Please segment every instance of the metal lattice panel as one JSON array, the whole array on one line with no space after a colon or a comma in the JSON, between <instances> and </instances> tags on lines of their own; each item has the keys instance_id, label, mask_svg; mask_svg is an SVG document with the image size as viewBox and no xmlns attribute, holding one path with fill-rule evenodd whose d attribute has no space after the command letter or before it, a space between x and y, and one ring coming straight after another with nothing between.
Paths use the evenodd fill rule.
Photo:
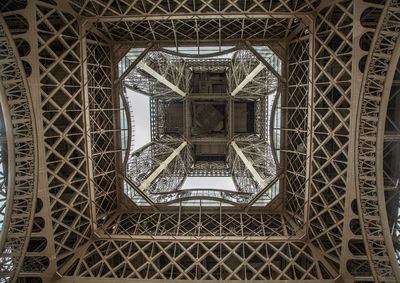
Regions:
<instances>
[{"instance_id":1,"label":"metal lattice panel","mask_svg":"<svg viewBox=\"0 0 400 283\"><path fill-rule=\"evenodd\" d=\"M90 214L88 209L91 202L89 198L89 184L85 142L83 94L81 89L82 71L79 30L78 21L70 14L64 13L54 8L50 8L46 5L38 3L36 7L38 34L37 33L39 59L40 79L40 91L42 99L43 132L46 151L46 162L48 173L48 185L53 228L56 234L54 238L56 255L71 251L89 239L91 223ZM68 231L64 230L69 227Z\"/></svg>"},{"instance_id":2,"label":"metal lattice panel","mask_svg":"<svg viewBox=\"0 0 400 283\"><path fill-rule=\"evenodd\" d=\"M88 251L85 256L77 261L68 271L66 275L87 277L98 276L113 278L121 277L134 279L195 280L266 280L270 279L279 280L323 280L322 273L326 274L322 264L313 260L313 251L308 245L298 241L278 242L253 242L241 241L217 242L213 241L201 242L184 242L168 241L164 242L152 241L134 241L98 240L88 247ZM117 259L121 257L126 259L122 262Z\"/></svg>"},{"instance_id":3,"label":"metal lattice panel","mask_svg":"<svg viewBox=\"0 0 400 283\"><path fill-rule=\"evenodd\" d=\"M95 213L97 222L105 221L112 212L116 210L116 189L117 183L116 170L117 164L115 151L117 148L114 141L115 127L115 114L117 110L114 106L117 102L113 101L112 90L112 77L110 76L112 67L110 46L103 42L94 35L89 35L86 44L86 53L87 59L84 59L88 75L87 78L87 93L88 100L86 105L89 109L88 114L89 121L87 122L86 131L90 132L90 143L88 147L92 148L90 160L93 171L92 191L96 206Z\"/></svg>"},{"instance_id":4,"label":"metal lattice panel","mask_svg":"<svg viewBox=\"0 0 400 283\"><path fill-rule=\"evenodd\" d=\"M277 0L257 1L252 4L242 3L237 3L231 0L223 2L217 1L210 2L202 0L194 2L190 1L184 1L183 3L173 2L159 2L156 4L143 1L135 1L129 5L127 1L117 0L98 0L94 1L74 0L70 0L71 5L80 15L90 17L102 16L103 19L108 17L117 16L121 17L122 15L137 17L155 17L152 19L158 19L159 15L174 16L184 15L188 17L194 17L196 13L205 14L217 14L216 16L222 17L220 13L226 11L239 15L255 13L265 13L269 14L289 13L308 12L320 4L320 0L302 1L292 1L289 3L284 0Z\"/></svg>"},{"instance_id":5,"label":"metal lattice panel","mask_svg":"<svg viewBox=\"0 0 400 283\"><path fill-rule=\"evenodd\" d=\"M136 237L144 239L150 235L150 237L175 236L191 238L198 237L205 239L209 237L232 237L230 238L261 237L271 238L289 237L293 238L295 235L296 228L291 226L283 214L243 213L230 213L222 210L218 213L212 212L201 212L199 209L198 213L180 211L179 212L165 213L124 213L120 214L112 225L105 228L104 234L108 236L117 238L123 235L130 237Z\"/></svg>"},{"instance_id":6,"label":"metal lattice panel","mask_svg":"<svg viewBox=\"0 0 400 283\"><path fill-rule=\"evenodd\" d=\"M311 241L325 252L325 257L330 260L334 267L339 270L343 232L344 210L344 205L346 189L346 168L347 156L350 109L351 83L351 73L352 29L347 26L352 20L353 1L341 1L336 4L322 10L316 19L315 34L315 89L313 101L312 123L313 125L311 170L310 175L311 181L309 190L309 199L310 205L308 217Z\"/></svg>"},{"instance_id":7,"label":"metal lattice panel","mask_svg":"<svg viewBox=\"0 0 400 283\"><path fill-rule=\"evenodd\" d=\"M307 117L309 109L308 105L309 89L309 76L308 71L310 67L309 56L309 36L305 30L301 34L300 39L296 39L289 43L288 60L288 77L286 101L282 109L286 116L286 127L283 128L282 133L286 135L287 142L282 149L284 153L285 157L284 161L286 170L285 178L286 188L285 193L287 198L286 207L288 213L294 217L299 226L304 225L304 212L306 177L306 155L307 135L310 128L307 124Z\"/></svg>"}]
</instances>

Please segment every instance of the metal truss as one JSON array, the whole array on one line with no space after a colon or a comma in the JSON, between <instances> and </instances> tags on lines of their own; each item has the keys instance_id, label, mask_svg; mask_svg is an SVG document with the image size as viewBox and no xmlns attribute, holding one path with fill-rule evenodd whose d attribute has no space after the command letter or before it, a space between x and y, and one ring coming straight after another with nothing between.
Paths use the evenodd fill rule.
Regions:
<instances>
[{"instance_id":1,"label":"metal truss","mask_svg":"<svg viewBox=\"0 0 400 283\"><path fill-rule=\"evenodd\" d=\"M118 166L115 151L118 147L116 146L115 125L117 118L116 114L118 110L116 102L112 95L113 79L111 49L94 34L86 34L82 31L88 40L82 39L83 59L83 70L87 73L87 77L84 77L83 85L88 87L83 87L85 114L85 125L87 148L91 148L91 154L88 154L88 169L90 180L89 192L94 202L95 207L92 207L92 212L96 217L92 216L92 220L100 223L108 218L109 214L116 210L116 193L115 189L117 185L116 167ZM106 77L98 74L112 74L112 76Z\"/></svg>"},{"instance_id":2,"label":"metal truss","mask_svg":"<svg viewBox=\"0 0 400 283\"><path fill-rule=\"evenodd\" d=\"M239 162L245 170L251 173L245 178L235 180L240 193L195 189L182 192L178 191L187 175L191 172L193 162L190 151L185 151L186 157L180 156L181 146L186 146L186 142L182 140L179 147L163 144L162 140L166 125L166 108L172 100L176 100L176 94L185 97L187 93L181 90L181 82L184 81L185 90L188 90L191 70L214 70L222 67L225 71L232 62L227 59L203 59L201 55L197 57L192 55L188 61L183 54L166 51L154 51L150 49L142 58L142 60L134 63L135 68L127 67L133 71L128 73L124 80L127 85L151 96L151 119L152 137L156 142L145 151L138 152L132 155L132 161L128 166L128 176L133 182L136 194L128 193L135 199L138 194L154 203L161 203L168 204L179 201L199 198L220 200L234 204L247 202L252 198L252 194L262 191L268 186L275 177L276 170L265 170L275 167L276 157L272 158L271 148L266 141L266 124L270 123L271 119L260 121L262 134L262 141L254 145L250 145L260 139L257 137L244 145L245 139L241 138L241 142L250 158L244 157L242 150L237 147L235 142L232 143L238 156L243 156L232 164L238 165L231 168L239 169ZM271 67L268 62L269 69L264 63L259 63L259 69L253 77L251 70L233 64L231 75L244 80L237 85L240 90L233 90L232 94L243 93L243 90L252 92L252 96L244 96L252 101L256 97L261 97L258 102L262 104L259 112L269 111L271 107L266 105L268 89L276 87L278 79L274 72L268 71ZM251 51L236 51L234 58L245 57L240 59L244 64L258 61ZM146 162L153 160L152 154L160 151L156 148L169 148L172 152L160 156L156 153L155 166L140 166L139 159ZM152 95L145 88L149 85L154 91L153 84L158 85L157 93L164 95ZM141 71L147 72L149 83L138 82L137 77L144 77ZM251 188L244 183L254 181L255 179L257 184ZM272 78L274 82L266 83L266 75ZM240 170L233 169L237 177L241 174ZM261 163L266 163L269 157L269 164L262 167ZM139 180L135 180L138 176L147 176ZM191 93L188 98L195 99ZM260 71L265 69L266 71L259 75ZM209 56L216 56L220 53L208 55ZM259 83L248 83L253 80ZM208 175L216 175L210 171ZM151 82L151 77L157 80ZM170 98L171 90L174 96ZM140 175L136 170L142 170ZM259 116L268 117L259 113ZM144 196L143 193L152 195ZM207 98L200 95L199 98ZM257 168L253 168L253 162ZM213 98L211 94L208 99ZM275 95L271 95L272 100ZM262 171L260 175L257 171Z\"/></svg>"},{"instance_id":3,"label":"metal truss","mask_svg":"<svg viewBox=\"0 0 400 283\"><path fill-rule=\"evenodd\" d=\"M315 25L315 38L311 49L316 58L312 61L315 74L310 86L314 91L312 99L307 102L312 105L312 112L307 124L312 125L311 146L307 149L307 153L311 153L311 159L308 164L310 172L306 172L310 182L307 186L306 197L305 201L310 204L306 214L311 242L324 251L324 257L328 259L334 268L339 272L342 256L342 241L345 241L344 224L347 212L345 211L347 166L349 151L349 139L350 99L352 95L352 46L353 30L348 27L348 23L353 21L353 14L348 12L353 9L353 1L340 1L324 9L318 14ZM363 271L354 265L350 268L354 272L353 276L364 275ZM347 269L352 264L348 260ZM342 56L342 54L349 54L349 56Z\"/></svg>"},{"instance_id":4,"label":"metal truss","mask_svg":"<svg viewBox=\"0 0 400 283\"><path fill-rule=\"evenodd\" d=\"M384 6L378 7L383 10L377 25L376 32L371 42L371 47L367 61L363 81L360 108L359 141L357 158L359 178L358 207L360 211L363 236L366 240L367 254L371 262L372 274L375 280L381 282L395 282L400 280L400 271L393 247L387 220L384 193L383 164L383 148L386 110L393 79L400 56L400 36L399 32L400 26L400 4L396 1L387 1Z\"/></svg>"},{"instance_id":5,"label":"metal truss","mask_svg":"<svg viewBox=\"0 0 400 283\"><path fill-rule=\"evenodd\" d=\"M299 25L294 16L313 11L320 1L311 1L303 2L299 1L288 3L284 0L274 1L257 1L251 4L231 2L214 1L210 2L202 0L195 3L185 1L181 3L169 2L149 3L145 1L140 1L129 3L120 0L102 1L87 1L83 3L75 0L70 0L71 6L90 21L96 22L96 28L114 41L134 41L136 45L145 44L149 41L157 41L177 47L180 43L188 43L198 45L200 40L205 43L220 45L224 43L235 42L240 39L254 40L266 40L285 38Z\"/></svg>"},{"instance_id":6,"label":"metal truss","mask_svg":"<svg viewBox=\"0 0 400 283\"><path fill-rule=\"evenodd\" d=\"M152 140L156 140L160 139L164 135L169 135L166 131L168 127L167 114L167 110L171 103L181 101L179 98L173 99L175 98L156 98L152 97L150 98L151 128L151 134Z\"/></svg>"},{"instance_id":7,"label":"metal truss","mask_svg":"<svg viewBox=\"0 0 400 283\"><path fill-rule=\"evenodd\" d=\"M238 192L211 190L192 190L178 191L191 170L193 159L190 147L186 141L175 138L165 136L158 140L150 143L132 154L128 159L126 176L132 181L134 188L140 194L144 193L153 203L162 203L166 204L183 200L201 198L221 200L234 204L248 202L253 196L266 188L275 179L277 172L275 161L272 154L270 145L264 140L254 137L239 138L231 142L230 167L234 181L238 188ZM271 194L270 199L274 198Z\"/></svg>"},{"instance_id":8,"label":"metal truss","mask_svg":"<svg viewBox=\"0 0 400 283\"><path fill-rule=\"evenodd\" d=\"M269 279L278 280L322 280L321 274L324 270L323 264L313 260L312 249L306 244L300 241L276 242L220 241L211 241L191 243L174 241L159 242L152 240L137 241L133 240L120 241L116 240L97 240L90 245L85 256L77 260L66 273L66 275L87 277L98 276L117 278L121 277L134 279L195 280L263 280ZM123 257L123 262L114 259Z\"/></svg>"},{"instance_id":9,"label":"metal truss","mask_svg":"<svg viewBox=\"0 0 400 283\"><path fill-rule=\"evenodd\" d=\"M278 78L271 72L269 70L264 63L258 60L250 50L241 50L235 52L233 56L231 68L227 74L229 86L229 91L232 96L244 97L249 96L253 97L256 96L264 96L275 92L278 84Z\"/></svg>"},{"instance_id":10,"label":"metal truss","mask_svg":"<svg viewBox=\"0 0 400 283\"><path fill-rule=\"evenodd\" d=\"M265 13L264 17L278 15L281 13L287 16L295 16L299 13L312 11L320 2L312 0L313 1L302 2L300 1L289 3L283 0L275 1L257 1L252 4L240 3L230 0L222 3L218 1L209 2L202 0L195 4L189 1L181 3L166 3L160 2L154 5L145 1L139 1L129 4L124 1L118 0L105 0L87 1L70 0L71 5L80 15L101 21L118 21L122 20L127 21L141 21L152 20L159 21L163 19L170 19L170 16L185 19L202 18L202 16L218 18L224 18L223 13L232 14L232 18L242 17L246 16L251 18L251 15L259 15L259 13Z\"/></svg>"},{"instance_id":11,"label":"metal truss","mask_svg":"<svg viewBox=\"0 0 400 283\"><path fill-rule=\"evenodd\" d=\"M172 83L163 76L150 67L145 63L142 62L136 66L141 70L144 71L161 83L165 85L169 88L174 92L178 94L183 97L187 96L185 95L187 94L178 87ZM170 65L168 64L167 64L165 65Z\"/></svg>"},{"instance_id":12,"label":"metal truss","mask_svg":"<svg viewBox=\"0 0 400 283\"><path fill-rule=\"evenodd\" d=\"M176 191L184 181L186 174L187 167L189 166L191 154L186 151L190 151L190 149L186 142L182 142L178 139L170 137L164 137L156 142L152 142L132 154L128 161L126 174L141 191L149 191L149 193L156 193Z\"/></svg>"},{"instance_id":13,"label":"metal truss","mask_svg":"<svg viewBox=\"0 0 400 283\"><path fill-rule=\"evenodd\" d=\"M187 142L183 141L178 147L174 149L168 157L160 163L157 166L151 173L148 177L140 183L139 189L143 191L149 190L153 193L157 193L165 190L171 188L170 190L173 191L180 187L184 179L186 165L183 158L179 158L184 154L181 154L187 146ZM153 182L156 180L157 178L157 182Z\"/></svg>"},{"instance_id":14,"label":"metal truss","mask_svg":"<svg viewBox=\"0 0 400 283\"><path fill-rule=\"evenodd\" d=\"M206 177L217 176L224 177L230 176L230 171L228 166L226 162L220 162L216 161L212 162L207 162L197 161L194 163L194 167L191 171L190 169L188 176L197 177L195 176L200 177L202 176Z\"/></svg>"},{"instance_id":15,"label":"metal truss","mask_svg":"<svg viewBox=\"0 0 400 283\"><path fill-rule=\"evenodd\" d=\"M383 176L385 192L385 197L389 228L393 242L393 244L396 254L397 262L400 258L400 217L397 212L398 207L400 207L399 188L398 180L399 178L397 167L397 156L399 149L400 141L398 137L400 132L399 123L398 119L395 114L398 110L399 88L399 81L395 79L400 77L400 69L399 60L393 79L392 87L388 103L385 131L383 150Z\"/></svg>"},{"instance_id":16,"label":"metal truss","mask_svg":"<svg viewBox=\"0 0 400 283\"><path fill-rule=\"evenodd\" d=\"M189 211L185 212L182 207L177 211L166 213L158 213L154 212L146 213L141 212L133 213L120 213L110 226L106 226L101 233L108 237L117 239L121 237L144 239L151 237L165 238L170 236L179 237L183 240L191 239L200 237L200 239L217 239L223 237L227 237L238 240L253 237L258 237L272 239L282 239L282 237L290 237L295 238L297 228L292 226L284 214L267 214L262 212L244 213L231 212L221 209L217 213L204 211L200 208L196 211ZM299 235L299 239L303 236Z\"/></svg>"},{"instance_id":17,"label":"metal truss","mask_svg":"<svg viewBox=\"0 0 400 283\"><path fill-rule=\"evenodd\" d=\"M124 80L124 84L130 88L153 97L185 97L189 89L189 85L191 76L191 72L187 68L186 63L182 58L164 53L161 51L148 51L142 60L135 67L132 71L128 73Z\"/></svg>"},{"instance_id":18,"label":"metal truss","mask_svg":"<svg viewBox=\"0 0 400 283\"><path fill-rule=\"evenodd\" d=\"M288 92L283 96L282 109L286 125L281 128L281 135L285 136L284 140L285 142L281 150L283 154L283 162L282 167L285 168L285 176L284 183L286 200L285 204L288 214L292 216L298 225L302 227L306 221L304 215L306 198L306 160L307 150L306 145L308 144L307 137L311 127L307 123L308 111L310 111L308 100L311 95L309 86L310 72L310 37L305 28L299 35L299 38L294 39L288 44L287 59L287 69L288 75L286 88Z\"/></svg>"},{"instance_id":19,"label":"metal truss","mask_svg":"<svg viewBox=\"0 0 400 283\"><path fill-rule=\"evenodd\" d=\"M239 191L250 193L255 193L259 192L271 182L275 177L277 173L275 161L273 160L271 149L268 143L264 140L259 140L257 137L255 138L248 137L244 139L239 139L231 142L230 156L230 161L233 178Z\"/></svg>"},{"instance_id":20,"label":"metal truss","mask_svg":"<svg viewBox=\"0 0 400 283\"><path fill-rule=\"evenodd\" d=\"M18 274L24 261L30 260L25 258L29 241L33 218L33 210L35 206L37 185L34 175L38 172L36 166L36 153L34 143L35 127L33 121L35 117L32 108L32 104L24 68L20 59L19 54L11 33L3 16L0 16L0 99L2 118L2 147L1 151L2 167L1 185L0 192L2 200L1 208L0 253L0 282L6 282ZM5 18L11 21L12 15ZM21 28L20 32L27 31Z\"/></svg>"},{"instance_id":21,"label":"metal truss","mask_svg":"<svg viewBox=\"0 0 400 283\"><path fill-rule=\"evenodd\" d=\"M15 182L12 206L8 235L1 234L1 281L40 282L86 282L191 280L216 281L227 280L309 282L396 282L400 279L397 252L398 219L392 212L398 209L397 173L390 170L389 160L395 159L397 138L392 129L385 130L385 121L393 122L390 102L397 93L391 87L397 83L399 49L399 4L397 0L379 1L288 1L282 0L250 1L163 1L87 0L51 1L8 1L1 6L0 35L0 54L2 111L9 109L14 135L7 135L8 148L15 147ZM279 39L285 46L283 81L281 86L282 115L280 167L285 170L281 180L282 204L275 212L244 212L245 206L197 208L149 206L143 209L127 204L120 192L124 180L117 177L122 166L119 131L119 97L117 65L123 51L112 53L120 46L145 46L150 41L158 41L161 46L205 45L210 44L225 45L245 39L251 44ZM134 187L139 187L183 141L179 138L151 144L140 150L128 162ZM148 49L148 66L182 91L189 89L181 58L172 59L174 55ZM191 147L186 145L184 150L160 170L149 189L158 192L180 185L187 171ZM149 94L172 95L174 91L138 67L133 71L142 75L132 86L149 83L158 87L142 89ZM253 168L263 180L268 164L258 158L262 142L257 146L253 140L248 152L243 144L242 154L248 160L254 160ZM236 170L248 188L260 186L242 161ZM212 170L226 172L214 163L209 169L199 165L193 172ZM254 69L250 69L236 82L235 89Z\"/></svg>"}]
</instances>

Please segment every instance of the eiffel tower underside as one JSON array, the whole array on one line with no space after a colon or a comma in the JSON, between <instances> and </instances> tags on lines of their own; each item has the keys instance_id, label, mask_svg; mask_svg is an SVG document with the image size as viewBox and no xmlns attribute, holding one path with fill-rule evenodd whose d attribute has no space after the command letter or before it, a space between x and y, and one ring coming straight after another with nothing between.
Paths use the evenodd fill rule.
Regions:
<instances>
[{"instance_id":1,"label":"eiffel tower underside","mask_svg":"<svg viewBox=\"0 0 400 283\"><path fill-rule=\"evenodd\" d=\"M0 282L233 282L400 282L400 0L181 0L5 0L0 3ZM132 93L145 97L149 104L149 141L135 149L142 135L137 106ZM194 186L187 188L188 180L207 180L230 180L224 188Z\"/></svg>"}]
</instances>

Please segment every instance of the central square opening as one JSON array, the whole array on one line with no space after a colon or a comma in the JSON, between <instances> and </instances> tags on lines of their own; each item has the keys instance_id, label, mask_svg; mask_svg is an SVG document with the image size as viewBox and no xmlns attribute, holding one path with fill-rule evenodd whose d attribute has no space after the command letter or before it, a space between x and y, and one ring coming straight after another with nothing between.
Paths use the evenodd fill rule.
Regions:
<instances>
[{"instance_id":1,"label":"central square opening","mask_svg":"<svg viewBox=\"0 0 400 283\"><path fill-rule=\"evenodd\" d=\"M143 106L138 99L120 98L128 107L133 104L134 110L123 115L131 132L125 136L135 137L126 143L135 145L142 136L142 130L145 123L151 134L151 141L126 155L126 173L124 192L136 205L158 205L162 206L207 204L212 205L264 206L279 194L278 161L271 133L280 127L272 127L280 118L274 119L278 99L277 79L267 67L280 70L280 64L270 65L277 56L263 46L259 51L235 48L230 52L207 57L201 56L188 56L158 49L147 51L137 63L125 80L125 84L129 90L148 97L150 108L150 117L142 120L140 115ZM133 120L129 124L128 117ZM259 56L264 58L261 62Z\"/></svg>"}]
</instances>

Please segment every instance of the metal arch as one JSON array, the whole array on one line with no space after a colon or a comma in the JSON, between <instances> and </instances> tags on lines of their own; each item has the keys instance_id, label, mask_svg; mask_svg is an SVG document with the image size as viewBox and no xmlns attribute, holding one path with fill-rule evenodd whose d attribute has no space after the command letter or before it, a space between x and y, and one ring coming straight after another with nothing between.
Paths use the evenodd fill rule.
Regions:
<instances>
[{"instance_id":1,"label":"metal arch","mask_svg":"<svg viewBox=\"0 0 400 283\"><path fill-rule=\"evenodd\" d=\"M21 173L30 171L36 173L38 172L37 159L37 150L35 146L37 134L35 125L31 122L35 120L35 113L33 110L31 98L29 94L29 89L22 63L19 57L17 49L13 40L12 36L2 15L0 15L0 46L7 50L7 59L3 64L9 64L14 70L13 77L7 78L7 71L1 74L4 76L0 85L1 89L0 91L2 108L4 109L3 101L10 105L6 110L10 116L6 119L7 127L13 126L13 130L8 138L15 144L11 146L11 157L14 166L13 187L12 193L18 194L18 198L21 202L11 202L9 206L15 221L8 224L7 237L2 242L0 248L1 256L3 256L4 245L10 244L10 249L14 249L9 257L17 258L17 263L15 267L8 276L11 281L15 282L23 263L27 250L33 222L37 191L37 179L31 176L33 180L31 186L27 186L23 180L25 178L29 180L30 176L15 176L17 166L24 169ZM4 87L5 78L10 80L7 83L12 91L20 91L19 104L13 104L11 99L9 100L5 99L6 91ZM19 113L16 108L26 103L25 113ZM13 115L18 117L20 120L10 121ZM21 135L16 140L14 133ZM19 188L18 186L22 181L23 187ZM15 93L9 94L12 97ZM17 116L21 114L25 117Z\"/></svg>"},{"instance_id":2,"label":"metal arch","mask_svg":"<svg viewBox=\"0 0 400 283\"><path fill-rule=\"evenodd\" d=\"M398 265L389 231L389 226L387 220L384 192L383 171L383 148L386 112L391 87L398 60L400 56L400 35L398 31L400 25L397 21L397 32L392 30L395 26L388 24L395 13L400 14L400 10L394 1L390 0L385 3L373 37L366 64L365 73L363 78L360 98L361 102L357 111L358 120L357 129L357 138L360 142L354 153L359 165L355 167L357 179L357 202L363 237L366 245L366 251L375 281L384 282L393 280L400 281L400 269ZM383 40L390 41L392 45L380 50ZM374 166L373 170L363 166L362 159L368 167ZM370 147L376 149L371 151L365 147ZM386 62L382 64L382 58L386 58ZM375 117L375 110L380 117ZM376 138L370 135L376 133ZM390 264L384 263L389 260Z\"/></svg>"},{"instance_id":3,"label":"metal arch","mask_svg":"<svg viewBox=\"0 0 400 283\"><path fill-rule=\"evenodd\" d=\"M191 54L178 52L166 49L161 47L159 50L167 54L168 54L179 57L186 58L197 59L204 58L215 57L225 55L242 49L244 48L240 45L238 45L234 47L226 50L221 51L212 53L200 54Z\"/></svg>"},{"instance_id":4,"label":"metal arch","mask_svg":"<svg viewBox=\"0 0 400 283\"><path fill-rule=\"evenodd\" d=\"M13 129L12 120L8 103L5 90L3 85L0 80L0 104L3 116L4 121L7 144L7 167L3 169L7 168L6 199L6 205L5 214L3 222L3 227L1 227L0 236L0 251L3 252L11 220L12 206L14 201L15 185L15 176L16 172L15 163L15 145ZM0 18L0 24L5 24L1 20Z\"/></svg>"},{"instance_id":5,"label":"metal arch","mask_svg":"<svg viewBox=\"0 0 400 283\"><path fill-rule=\"evenodd\" d=\"M199 188L192 188L188 189L169 191L156 193L152 193L148 196L158 205L167 205L187 200L213 200L218 201L236 206L247 202L251 199L252 195L251 193L242 192L226 190L217 189Z\"/></svg>"},{"instance_id":6,"label":"metal arch","mask_svg":"<svg viewBox=\"0 0 400 283\"><path fill-rule=\"evenodd\" d=\"M205 196L179 196L179 194L177 194L177 198L173 200L160 202L157 202L158 205L169 205L183 201L194 200L208 200L217 201L233 205L239 205L240 203L233 201L232 201L225 197L214 197L203 195Z\"/></svg>"},{"instance_id":7,"label":"metal arch","mask_svg":"<svg viewBox=\"0 0 400 283\"><path fill-rule=\"evenodd\" d=\"M400 267L397 261L388 223L384 191L384 184L383 153L385 133L385 126L387 111L390 95L390 91L394 78L397 63L400 57L400 37L398 37L389 65L384 86L378 121L377 136L377 141L376 145L377 149L376 154L377 189L377 193L379 204L379 209L383 228L382 230L385 240L390 261L393 269L395 273L396 279L400 281Z\"/></svg>"}]
</instances>

